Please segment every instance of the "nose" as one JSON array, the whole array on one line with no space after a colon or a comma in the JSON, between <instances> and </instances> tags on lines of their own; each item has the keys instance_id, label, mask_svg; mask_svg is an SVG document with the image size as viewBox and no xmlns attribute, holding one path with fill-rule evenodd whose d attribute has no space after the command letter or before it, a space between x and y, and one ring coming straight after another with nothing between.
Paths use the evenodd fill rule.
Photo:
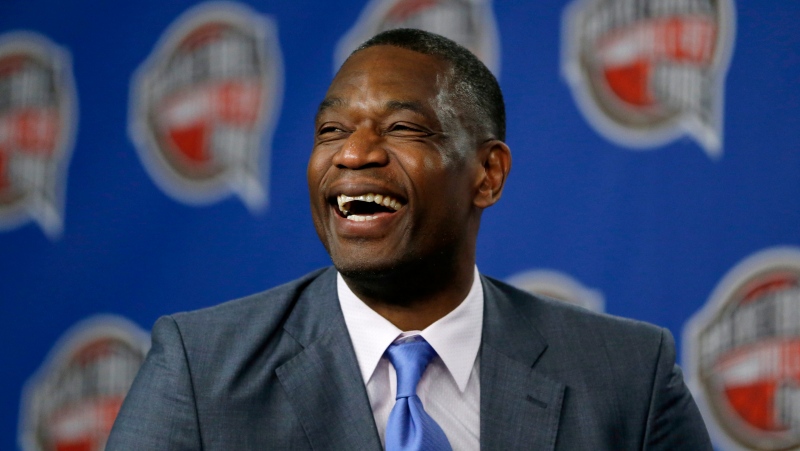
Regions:
<instances>
[{"instance_id":1,"label":"nose","mask_svg":"<svg viewBox=\"0 0 800 451\"><path fill-rule=\"evenodd\" d=\"M371 130L361 128L351 134L331 160L333 164L340 168L355 169L362 169L370 167L379 167L388 164L388 155L385 149L382 149L380 136Z\"/></svg>"}]
</instances>

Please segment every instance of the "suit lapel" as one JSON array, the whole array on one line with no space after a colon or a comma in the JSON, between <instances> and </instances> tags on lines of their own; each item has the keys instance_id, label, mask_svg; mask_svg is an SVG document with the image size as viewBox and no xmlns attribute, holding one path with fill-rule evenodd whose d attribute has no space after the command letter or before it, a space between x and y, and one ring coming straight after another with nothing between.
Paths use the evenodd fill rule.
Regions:
<instances>
[{"instance_id":1,"label":"suit lapel","mask_svg":"<svg viewBox=\"0 0 800 451\"><path fill-rule=\"evenodd\" d=\"M381 445L355 355L336 296L336 272L330 269L311 283L298 299L297 304L283 328L304 349L277 369L276 373L313 449L342 449L381 450ZM485 305L480 374L481 394L481 448L485 450L496 449L527 449L550 450L554 447L565 386L537 372L535 364L547 347L546 341L536 329L512 303L509 296L488 279L483 277Z\"/></svg>"},{"instance_id":2,"label":"suit lapel","mask_svg":"<svg viewBox=\"0 0 800 451\"><path fill-rule=\"evenodd\" d=\"M484 320L480 367L481 413L481 448L485 450L496 449L525 449L550 450L554 449L565 386L538 373L535 364L547 347L546 341L525 316L512 303L509 296L484 276L483 281L485 302L484 309Z\"/></svg>"},{"instance_id":3,"label":"suit lapel","mask_svg":"<svg viewBox=\"0 0 800 451\"><path fill-rule=\"evenodd\" d=\"M381 450L380 441L356 358L338 302L336 291L336 271L330 270L324 273L307 288L300 297L294 310L284 326L285 331L305 349L277 369L276 373L311 444L313 449L338 449Z\"/></svg>"}]
</instances>

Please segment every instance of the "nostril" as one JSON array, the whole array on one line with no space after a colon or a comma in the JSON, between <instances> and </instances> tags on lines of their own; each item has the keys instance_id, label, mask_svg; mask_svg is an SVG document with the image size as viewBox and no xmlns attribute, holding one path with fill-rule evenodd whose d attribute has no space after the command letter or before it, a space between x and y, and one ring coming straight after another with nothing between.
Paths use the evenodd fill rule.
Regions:
<instances>
[{"instance_id":1,"label":"nostril","mask_svg":"<svg viewBox=\"0 0 800 451\"><path fill-rule=\"evenodd\" d=\"M332 162L337 168L344 169L357 169L382 166L388 164L388 153L382 147L378 136L370 136L364 131L356 131L349 136L332 160Z\"/></svg>"},{"instance_id":2,"label":"nostril","mask_svg":"<svg viewBox=\"0 0 800 451\"><path fill-rule=\"evenodd\" d=\"M338 164L335 166L339 169L352 169L350 170L359 169L366 169L384 166L385 164L380 163L376 162L367 162L367 163L355 165L351 164Z\"/></svg>"}]
</instances>

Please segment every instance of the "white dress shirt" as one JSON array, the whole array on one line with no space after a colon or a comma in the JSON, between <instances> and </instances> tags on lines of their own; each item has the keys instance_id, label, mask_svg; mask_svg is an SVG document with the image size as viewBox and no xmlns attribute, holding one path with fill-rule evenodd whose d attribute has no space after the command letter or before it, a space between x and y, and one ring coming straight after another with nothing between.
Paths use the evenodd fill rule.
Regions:
<instances>
[{"instance_id":1,"label":"white dress shirt","mask_svg":"<svg viewBox=\"0 0 800 451\"><path fill-rule=\"evenodd\" d=\"M362 302L347 286L340 274L337 278L337 289L339 301L360 368L382 444L385 444L385 431L390 413L395 403L396 387L396 374L390 362L383 354L390 344L399 339L419 334L431 345L438 355L430 363L420 380L417 391L425 410L442 428L454 450L478 450L480 441L480 417L479 352L482 332L484 299L482 286L477 268L475 268L472 287L463 302L454 310L422 331L402 331Z\"/></svg>"}]
</instances>

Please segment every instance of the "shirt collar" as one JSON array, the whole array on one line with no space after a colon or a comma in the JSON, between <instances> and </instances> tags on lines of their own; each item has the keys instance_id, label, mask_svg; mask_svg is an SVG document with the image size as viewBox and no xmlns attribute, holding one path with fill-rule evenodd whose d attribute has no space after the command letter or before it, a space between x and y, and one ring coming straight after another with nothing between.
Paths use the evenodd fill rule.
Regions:
<instances>
[{"instance_id":1,"label":"shirt collar","mask_svg":"<svg viewBox=\"0 0 800 451\"><path fill-rule=\"evenodd\" d=\"M458 307L419 333L435 350L454 379L460 391L464 391L476 359L481 341L484 299L482 285L477 267L475 267L472 286L466 297ZM387 347L401 335L414 335L399 329L365 304L351 291L340 274L337 274L337 295L365 384L370 380Z\"/></svg>"}]
</instances>

